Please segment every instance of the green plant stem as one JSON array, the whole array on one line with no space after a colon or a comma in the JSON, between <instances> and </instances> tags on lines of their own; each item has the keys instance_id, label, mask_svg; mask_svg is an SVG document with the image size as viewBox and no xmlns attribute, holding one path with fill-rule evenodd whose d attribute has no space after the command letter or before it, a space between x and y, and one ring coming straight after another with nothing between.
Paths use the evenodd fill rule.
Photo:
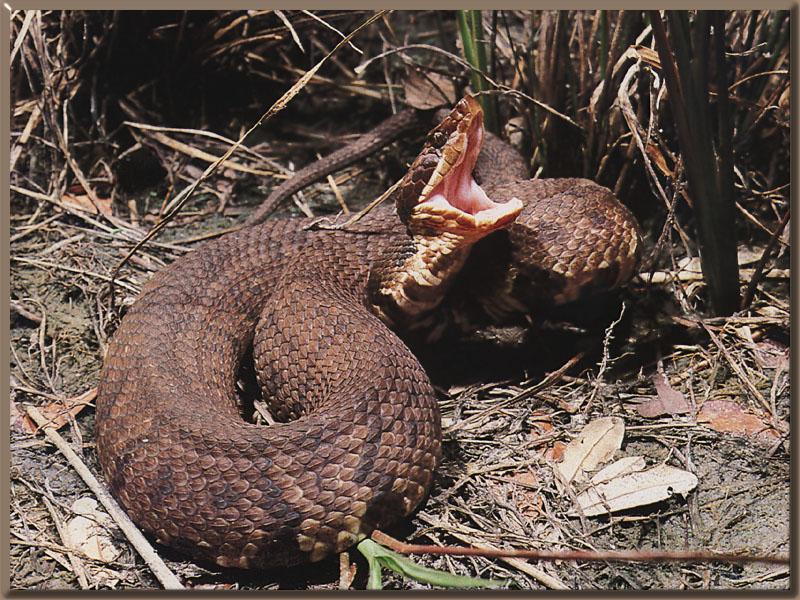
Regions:
<instances>
[{"instance_id":1,"label":"green plant stem","mask_svg":"<svg viewBox=\"0 0 800 600\"><path fill-rule=\"evenodd\" d=\"M468 589L473 588L498 588L507 586L508 582L461 576L442 571L420 566L408 557L388 549L371 539L367 538L358 543L357 548L367 560L369 569L367 588L371 590L382 589L381 568L387 568L405 577L423 583L446 588Z\"/></svg>"},{"instance_id":2,"label":"green plant stem","mask_svg":"<svg viewBox=\"0 0 800 600\"><path fill-rule=\"evenodd\" d=\"M457 19L466 61L476 70L471 71L472 88L478 93L488 91L490 86L484 75L487 71L487 44L483 31L480 10L457 10ZM478 96L484 112L484 122L486 129L494 133L499 133L498 119L493 105L485 95Z\"/></svg>"}]
</instances>

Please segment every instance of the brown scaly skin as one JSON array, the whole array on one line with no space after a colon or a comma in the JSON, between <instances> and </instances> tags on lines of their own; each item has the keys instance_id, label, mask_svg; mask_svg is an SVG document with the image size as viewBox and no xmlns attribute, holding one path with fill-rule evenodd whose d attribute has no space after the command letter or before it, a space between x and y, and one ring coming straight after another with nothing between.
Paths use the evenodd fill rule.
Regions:
<instances>
[{"instance_id":1,"label":"brown scaly skin","mask_svg":"<svg viewBox=\"0 0 800 600\"><path fill-rule=\"evenodd\" d=\"M287 198L331 173L370 155L407 132L418 127L422 112L412 109L407 109L389 117L374 129L360 137L353 143L334 152L302 169L274 189L258 208L247 217L244 224L248 226L263 222Z\"/></svg>"},{"instance_id":2,"label":"brown scaly skin","mask_svg":"<svg viewBox=\"0 0 800 600\"><path fill-rule=\"evenodd\" d=\"M499 201L515 196L525 200L525 206L516 221L504 231L499 231L477 245L463 274L465 285L494 322L501 323L514 314L536 312L588 297L595 293L617 288L630 280L637 268L641 247L641 236L637 222L630 212L608 189L586 179L564 178L531 180L484 186L488 194Z\"/></svg>"},{"instance_id":3,"label":"brown scaly skin","mask_svg":"<svg viewBox=\"0 0 800 600\"><path fill-rule=\"evenodd\" d=\"M412 511L430 485L440 456L439 418L433 390L418 362L396 336L363 308L363 287L368 267L396 233L395 218L373 220L371 228L384 231L367 235L303 231L304 220L279 220L220 238L156 274L126 315L109 348L99 386L97 403L98 455L111 490L135 522L162 542L224 566L251 567L291 565L345 548L373 529ZM265 382L265 398L289 400L276 416L303 418L266 428L249 424L240 417L234 390L238 365L251 340L256 322L268 302L263 324L276 375Z\"/></svg>"},{"instance_id":4,"label":"brown scaly skin","mask_svg":"<svg viewBox=\"0 0 800 600\"><path fill-rule=\"evenodd\" d=\"M388 255L405 262L419 249L412 243L421 233L402 227L394 214L379 210L345 231L306 231L307 219L274 220L210 241L155 275L129 310L110 345L97 391L97 453L110 489L136 523L161 542L223 566L271 567L321 559L413 511L428 491L441 455L439 415L432 386L420 365L401 340L365 307L375 301L367 285ZM554 235L546 234L545 265L561 277L582 272L573 224L579 220L567 201L551 217L542 188L507 189L499 185L492 193L518 195L534 218L563 225ZM241 418L234 389L238 366L257 332L254 353L264 394L279 420L295 419L269 427L254 426ZM625 224L628 213L607 192L597 197L598 213ZM616 257L614 283L623 279L635 258L606 248L600 254ZM444 293L458 271L449 270L437 285ZM555 188L544 191L552 197L570 197ZM561 257L548 267L547 260L558 253ZM602 221L589 217L590 230ZM619 248L637 244L625 238ZM561 263L574 266L559 272Z\"/></svg>"},{"instance_id":5,"label":"brown scaly skin","mask_svg":"<svg viewBox=\"0 0 800 600\"><path fill-rule=\"evenodd\" d=\"M637 266L641 247L641 236L637 222L628 209L606 188L583 178L530 179L527 163L516 150L500 138L486 131L474 175L493 200L504 201L514 196L524 199L525 206L513 224L505 230L496 232L477 243L467 260L458 284L458 297L454 302L455 321L465 321L462 328L469 328L484 322L503 323L517 315L538 312L620 286L631 278ZM294 193L327 175L353 163L430 119L430 112L406 109L391 117L352 144L342 148L302 169L276 189L248 219L247 223L259 222ZM439 314L417 324L422 327L431 327L431 320L444 319L445 315ZM599 253L597 242L607 239ZM445 115L440 109L435 116L441 120ZM550 214L562 215L554 220Z\"/></svg>"},{"instance_id":6,"label":"brown scaly skin","mask_svg":"<svg viewBox=\"0 0 800 600\"><path fill-rule=\"evenodd\" d=\"M273 189L268 196L245 220L244 225L249 226L262 223L290 197L313 183L374 153L410 131L421 128L433 118L441 123L448 114L449 110L438 110L432 115L431 111L425 111L407 108L391 116L353 142L300 169L291 177ZM529 176L528 168L522 156L507 143L493 134L486 131L481 152L481 156L475 170L475 176L479 183L483 181L492 181L496 183L526 180Z\"/></svg>"}]
</instances>

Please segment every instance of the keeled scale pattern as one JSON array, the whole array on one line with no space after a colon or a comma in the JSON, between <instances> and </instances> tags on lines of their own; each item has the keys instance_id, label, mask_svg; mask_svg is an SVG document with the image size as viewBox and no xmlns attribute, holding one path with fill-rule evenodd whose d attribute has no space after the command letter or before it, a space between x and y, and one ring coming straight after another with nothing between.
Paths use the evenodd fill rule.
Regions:
<instances>
[{"instance_id":1,"label":"keeled scale pattern","mask_svg":"<svg viewBox=\"0 0 800 600\"><path fill-rule=\"evenodd\" d=\"M156 275L127 314L109 347L97 393L97 452L111 490L135 522L162 542L226 566L251 567L290 565L341 550L371 530L413 510L429 488L441 451L438 412L428 378L403 344L366 309L363 288L370 265L390 247L401 229L392 215L370 217L359 226L379 234L303 231L305 220L276 220L209 242ZM480 292L487 297L515 296L514 304L545 298L556 303L592 287L613 287L631 276L638 257L639 238L634 219L606 189L584 180L536 180L485 188L499 201L514 194L527 204L522 216L509 230L510 257L507 263L490 263L502 273L483 271ZM298 419L266 428L246 423L239 414L234 389L237 365L250 344L260 317L256 353L266 397L280 417Z\"/></svg>"},{"instance_id":2,"label":"keeled scale pattern","mask_svg":"<svg viewBox=\"0 0 800 600\"><path fill-rule=\"evenodd\" d=\"M358 297L374 255L386 246L387 236L301 231L302 220L272 222L212 241L155 276L124 319L108 350L97 400L98 454L110 488L135 522L162 542L224 566L250 567L288 565L318 558L351 545L358 537L413 510L429 488L440 454L439 416L432 388L420 366L402 343L364 308ZM274 359L275 378L264 381L268 394L289 399L284 417L308 411L302 418L266 428L246 423L239 415L234 392L237 365L248 344L263 306L265 326L259 347ZM300 278L291 278L292 264L299 270L312 260L319 261ZM304 254L297 251L315 238Z\"/></svg>"},{"instance_id":3,"label":"keeled scale pattern","mask_svg":"<svg viewBox=\"0 0 800 600\"><path fill-rule=\"evenodd\" d=\"M541 179L499 183L492 182L484 186L488 194L497 202L517 197L525 201L523 211L508 229L495 237L507 237L499 243L497 239L487 239L476 245L463 288L473 289L486 309L500 318L521 309L530 312L573 301L626 284L634 274L639 262L642 242L639 227L631 212L606 188L586 179L564 178L560 179Z\"/></svg>"}]
</instances>

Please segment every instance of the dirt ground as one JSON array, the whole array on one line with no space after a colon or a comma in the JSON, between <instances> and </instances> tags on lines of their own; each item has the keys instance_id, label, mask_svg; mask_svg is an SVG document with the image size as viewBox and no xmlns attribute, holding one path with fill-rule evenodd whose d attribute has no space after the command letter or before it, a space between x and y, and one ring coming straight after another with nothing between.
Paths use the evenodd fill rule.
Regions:
<instances>
[{"instance_id":1,"label":"dirt ground","mask_svg":"<svg viewBox=\"0 0 800 600\"><path fill-rule=\"evenodd\" d=\"M587 549L698 549L784 555L789 552L789 439L720 432L696 419L702 401L726 399L748 408L748 393L718 348L708 346L699 333L682 326L651 330L654 306L665 301L666 295L635 281L622 297L611 299L584 327L585 334L561 330L515 331L424 350L433 355L430 372L441 393L446 456L428 501L413 519L393 535L426 543L476 543ZM104 283L86 273L107 271L113 246L88 237L52 253L48 267L13 262L12 296L30 311L30 317L12 312L12 406L22 414L27 404L48 405L58 398L75 398L96 384L103 351L97 341L98 309L89 301ZM669 463L691 470L698 478L697 488L689 495L607 517L582 521L565 516L571 503L554 482L552 449L568 441L596 416L621 416L627 428L620 456L643 455L649 464ZM40 437L31 436L12 415L12 571L14 588L75 589L77 579L54 521L63 523L74 517L73 501L92 495L61 454ZM789 584L788 568L757 564L741 566L602 563L533 563L535 576L498 560L418 557L419 563L461 574L511 580L509 587L538 588L542 572L547 584L580 589L689 589L706 588L785 589ZM197 566L162 548L169 565L192 586L251 588L327 589L338 586L338 562L333 559L313 567L260 575ZM108 530L121 554L109 563L88 560L84 565L92 585L121 588L159 585L114 526ZM759 372L758 389L773 400L778 415L788 416L790 402L785 331L778 325L775 338L766 338L755 344L753 357L770 365ZM658 355L671 384L691 399L691 414L644 419L636 412L636 400L657 398L652 377L644 373ZM93 413L90 406L65 424L61 431L95 473L100 472L94 452ZM189 224L173 228L162 240L171 243L230 225L241 217L210 213ZM608 349L614 366L598 377L606 325L617 317L621 301L627 308ZM541 387L547 376L572 358L580 348L587 353L560 381ZM715 329L740 359L735 319ZM33 251L74 234L59 227ZM385 587L412 588L421 586L389 574ZM363 587L366 564L352 551L358 569L354 587ZM123 279L138 287L150 274L133 270ZM81 276L58 267L80 263ZM136 294L126 291L121 294L126 305ZM458 356L458 366L441 356ZM594 398L587 412L584 400Z\"/></svg>"},{"instance_id":2,"label":"dirt ground","mask_svg":"<svg viewBox=\"0 0 800 600\"><path fill-rule=\"evenodd\" d=\"M643 272L621 293L538 317L527 327L498 328L416 349L439 393L444 435L444 459L428 499L412 517L387 534L412 543L568 550L693 550L754 555L788 555L790 548L789 238L781 237L768 276L759 283L751 307L727 318L708 318L695 309L706 290L683 238L670 230L663 210L637 211L643 225L645 247ZM52 590L158 588L159 582L102 509L88 518L100 524L99 532L81 524L76 501L94 496L64 456L33 427L25 412L34 405L57 423L58 430L92 472L100 472L95 452L93 395L107 342L141 287L158 269L244 220L277 181L258 178L242 182L229 173L204 184L161 233L115 271L129 251L164 214L165 202L208 164L168 145L134 159L127 177L153 177L137 192L115 194L105 214L89 208L72 187L55 202L27 182L28 172L18 174L11 212L11 506L11 588ZM510 589L789 589L789 566L770 564L546 561L418 555L417 563L461 575L503 580ZM625 426L621 445L603 464L625 457L643 457L648 468L665 464L697 476L692 491L602 516L573 515L576 495L583 490L560 480L557 465L588 424L603 417L617 417ZM354 137L382 117L373 113L358 126L341 117L347 94L340 87L330 117L316 103L303 97L258 143L274 151L276 172L288 171ZM385 190L415 153L420 136L411 136L335 176L336 191L325 181L308 188L283 215L332 214L340 209L339 193L355 211ZM339 589L342 570L339 558L279 572L248 572L198 564L158 545L156 549L185 586L200 589ZM739 258L744 289L771 236L749 223L742 226ZM776 228L778 207L788 207L787 188L769 196L739 194L745 209ZM347 556L356 568L351 588L366 587L367 563L354 549ZM383 584L388 589L429 588L385 570ZM310 125L284 146L280 143L291 120L317 124L324 135ZM634 189L661 208L642 178ZM766 202L773 203L759 212L748 201ZM174 167L168 175L149 162ZM688 211L677 210L678 221L690 219Z\"/></svg>"}]
</instances>

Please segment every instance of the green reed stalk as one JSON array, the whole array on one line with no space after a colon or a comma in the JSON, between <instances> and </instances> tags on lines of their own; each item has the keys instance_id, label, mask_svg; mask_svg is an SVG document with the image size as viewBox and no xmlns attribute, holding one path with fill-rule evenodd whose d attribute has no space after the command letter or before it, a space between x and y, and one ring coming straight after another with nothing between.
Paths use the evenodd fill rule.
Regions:
<instances>
[{"instance_id":1,"label":"green reed stalk","mask_svg":"<svg viewBox=\"0 0 800 600\"><path fill-rule=\"evenodd\" d=\"M488 91L491 87L484 75L487 71L488 62L487 57L487 48L488 44L483 30L480 10L457 10L457 19L463 47L465 60L475 69L471 73L472 88L478 93ZM486 129L494 133L499 133L499 123L494 105L485 95L478 96L484 112L484 121Z\"/></svg>"}]
</instances>

